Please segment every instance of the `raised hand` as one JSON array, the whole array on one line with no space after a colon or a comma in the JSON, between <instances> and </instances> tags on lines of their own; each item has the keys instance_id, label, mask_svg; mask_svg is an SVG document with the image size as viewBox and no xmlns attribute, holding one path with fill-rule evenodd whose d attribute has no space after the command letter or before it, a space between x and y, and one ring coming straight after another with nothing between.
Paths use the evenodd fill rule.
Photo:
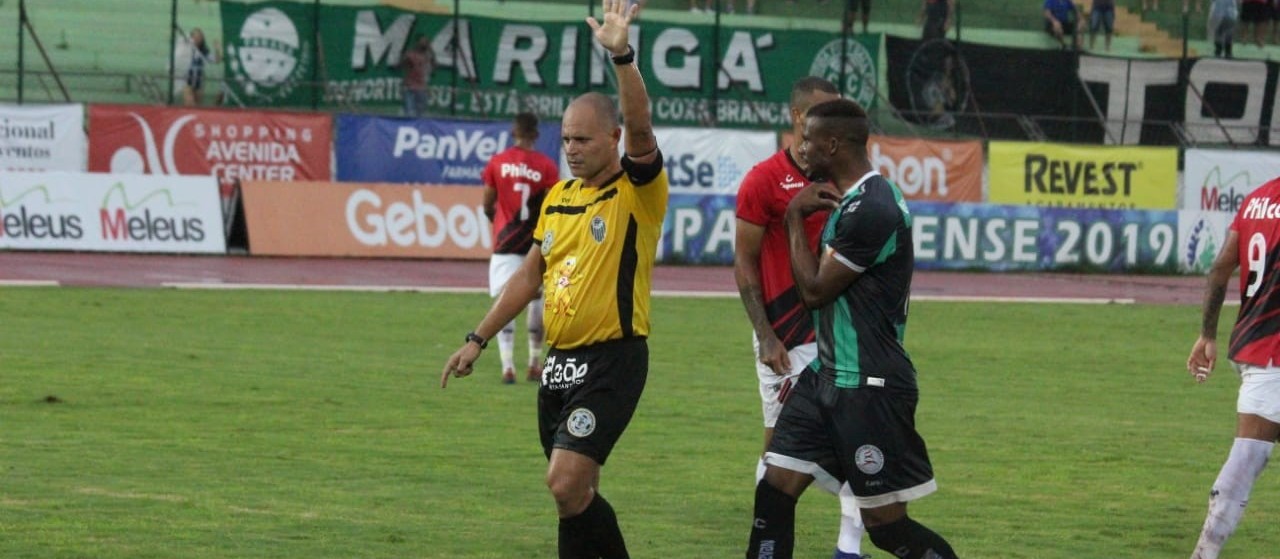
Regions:
<instances>
[{"instance_id":1,"label":"raised hand","mask_svg":"<svg viewBox=\"0 0 1280 559\"><path fill-rule=\"evenodd\" d=\"M625 54L628 47L628 39L629 25L638 14L639 6L630 4L629 0L603 0L603 23L598 22L594 17L587 17L586 22L591 27L597 41L612 54L616 56Z\"/></svg>"}]
</instances>

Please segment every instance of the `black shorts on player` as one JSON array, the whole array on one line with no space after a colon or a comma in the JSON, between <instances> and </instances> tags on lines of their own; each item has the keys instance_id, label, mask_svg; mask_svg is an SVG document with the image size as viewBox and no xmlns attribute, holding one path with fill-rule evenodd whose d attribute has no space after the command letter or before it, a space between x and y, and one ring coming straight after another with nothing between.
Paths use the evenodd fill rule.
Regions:
<instances>
[{"instance_id":1,"label":"black shorts on player","mask_svg":"<svg viewBox=\"0 0 1280 559\"><path fill-rule=\"evenodd\" d=\"M553 448L567 449L587 456L603 465L627 426L643 393L648 371L648 351L646 339L642 337L631 337L596 344L568 351L551 349L544 364L542 382L538 395L538 418L540 435L545 454L549 458Z\"/></svg>"},{"instance_id":2,"label":"black shorts on player","mask_svg":"<svg viewBox=\"0 0 1280 559\"><path fill-rule=\"evenodd\" d=\"M838 490L841 483L848 481L860 508L871 508L918 499L937 490L924 440L916 430L914 419L917 398L915 394L890 391L870 385L854 388L839 388L830 380L810 370L802 373L780 416L766 458L766 463L811 475L824 486Z\"/></svg>"}]
</instances>

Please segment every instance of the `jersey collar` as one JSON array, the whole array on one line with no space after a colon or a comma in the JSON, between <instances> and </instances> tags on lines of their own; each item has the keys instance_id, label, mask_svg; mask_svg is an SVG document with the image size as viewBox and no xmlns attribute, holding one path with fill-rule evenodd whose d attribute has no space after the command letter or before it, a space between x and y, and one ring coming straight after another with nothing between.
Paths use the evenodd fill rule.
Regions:
<instances>
[{"instance_id":1,"label":"jersey collar","mask_svg":"<svg viewBox=\"0 0 1280 559\"><path fill-rule=\"evenodd\" d=\"M843 197L848 198L861 191L863 186L866 182L868 180L874 176L879 176L878 171L874 170L869 171L860 178L852 185L843 191Z\"/></svg>"}]
</instances>

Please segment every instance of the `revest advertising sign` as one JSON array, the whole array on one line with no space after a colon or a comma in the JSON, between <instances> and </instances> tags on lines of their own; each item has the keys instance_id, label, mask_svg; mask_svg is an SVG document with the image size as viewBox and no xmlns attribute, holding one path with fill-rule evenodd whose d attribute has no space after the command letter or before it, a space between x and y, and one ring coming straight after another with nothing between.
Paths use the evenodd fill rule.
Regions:
<instances>
[{"instance_id":1,"label":"revest advertising sign","mask_svg":"<svg viewBox=\"0 0 1280 559\"><path fill-rule=\"evenodd\" d=\"M1176 205L1177 177L1177 149L1154 147L1096 147L1060 145L1043 143L991 142L989 146L989 202L999 204L1017 204L1073 208L1136 209L1174 209Z\"/></svg>"},{"instance_id":2,"label":"revest advertising sign","mask_svg":"<svg viewBox=\"0 0 1280 559\"><path fill-rule=\"evenodd\" d=\"M139 175L49 172L45 173L0 173L0 248L15 249L190 253L224 253L223 220L216 182L210 177L162 177Z\"/></svg>"},{"instance_id":3,"label":"revest advertising sign","mask_svg":"<svg viewBox=\"0 0 1280 559\"><path fill-rule=\"evenodd\" d=\"M492 244L489 223L482 208L483 188L461 186L412 186L381 184L246 181L242 183L250 253L259 255L485 259L490 255Z\"/></svg>"},{"instance_id":4,"label":"revest advertising sign","mask_svg":"<svg viewBox=\"0 0 1280 559\"><path fill-rule=\"evenodd\" d=\"M337 132L335 148L338 180L353 182L379 182L437 184L482 184L481 173L490 158L513 144L510 122L490 122L455 120L435 120L339 115L336 122ZM555 161L560 157L561 130L558 121L539 125L539 137L534 147Z\"/></svg>"},{"instance_id":5,"label":"revest advertising sign","mask_svg":"<svg viewBox=\"0 0 1280 559\"><path fill-rule=\"evenodd\" d=\"M1096 269L1116 272L1174 267L1178 211L1080 209L982 204L913 202L910 207L913 218L913 240L916 265L921 269L1051 270L1056 269Z\"/></svg>"},{"instance_id":6,"label":"revest advertising sign","mask_svg":"<svg viewBox=\"0 0 1280 559\"><path fill-rule=\"evenodd\" d=\"M89 110L90 128L89 171L162 175L216 175L225 197L237 180L327 180L331 178L330 164L331 122L328 115L133 106L92 105Z\"/></svg>"},{"instance_id":7,"label":"revest advertising sign","mask_svg":"<svg viewBox=\"0 0 1280 559\"><path fill-rule=\"evenodd\" d=\"M78 104L41 106L0 104L0 171L85 171L87 143L84 131L84 105Z\"/></svg>"}]
</instances>

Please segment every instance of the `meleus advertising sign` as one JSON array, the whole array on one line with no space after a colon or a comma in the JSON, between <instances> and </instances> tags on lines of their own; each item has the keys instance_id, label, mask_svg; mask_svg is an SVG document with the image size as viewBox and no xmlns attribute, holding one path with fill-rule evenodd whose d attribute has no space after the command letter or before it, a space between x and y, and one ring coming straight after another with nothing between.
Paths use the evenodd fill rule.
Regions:
<instances>
[{"instance_id":1,"label":"meleus advertising sign","mask_svg":"<svg viewBox=\"0 0 1280 559\"><path fill-rule=\"evenodd\" d=\"M489 222L482 211L483 188L461 186L409 186L401 185L319 182L315 183L249 181L242 183L250 252L257 255L483 259L490 255L492 244Z\"/></svg>"},{"instance_id":2,"label":"meleus advertising sign","mask_svg":"<svg viewBox=\"0 0 1280 559\"><path fill-rule=\"evenodd\" d=\"M223 220L216 182L210 177L165 177L59 172L44 173L0 173L0 248L21 249L188 253L224 253Z\"/></svg>"},{"instance_id":3,"label":"meleus advertising sign","mask_svg":"<svg viewBox=\"0 0 1280 559\"><path fill-rule=\"evenodd\" d=\"M1177 149L1152 147L1102 147L1072 146L1043 143L991 142L989 146L989 203L1015 204L1070 208L1130 209L1175 209L1177 188Z\"/></svg>"},{"instance_id":4,"label":"meleus advertising sign","mask_svg":"<svg viewBox=\"0 0 1280 559\"><path fill-rule=\"evenodd\" d=\"M128 173L162 175L212 175L217 177L224 196L228 195L237 180L329 180L330 176L331 119L326 115L130 106L92 105L90 109L90 129L89 170L97 172Z\"/></svg>"},{"instance_id":5,"label":"meleus advertising sign","mask_svg":"<svg viewBox=\"0 0 1280 559\"><path fill-rule=\"evenodd\" d=\"M1280 176L1280 155L1272 152L1190 149L1185 152L1182 198L1180 204L1178 261L1184 271L1200 273L1208 270L1226 238L1227 231L1231 222L1247 195L1266 182Z\"/></svg>"},{"instance_id":6,"label":"meleus advertising sign","mask_svg":"<svg viewBox=\"0 0 1280 559\"><path fill-rule=\"evenodd\" d=\"M20 106L0 104L0 170L17 171L66 171L81 172L85 170L87 143L84 131L84 105L79 104L36 106Z\"/></svg>"}]
</instances>

